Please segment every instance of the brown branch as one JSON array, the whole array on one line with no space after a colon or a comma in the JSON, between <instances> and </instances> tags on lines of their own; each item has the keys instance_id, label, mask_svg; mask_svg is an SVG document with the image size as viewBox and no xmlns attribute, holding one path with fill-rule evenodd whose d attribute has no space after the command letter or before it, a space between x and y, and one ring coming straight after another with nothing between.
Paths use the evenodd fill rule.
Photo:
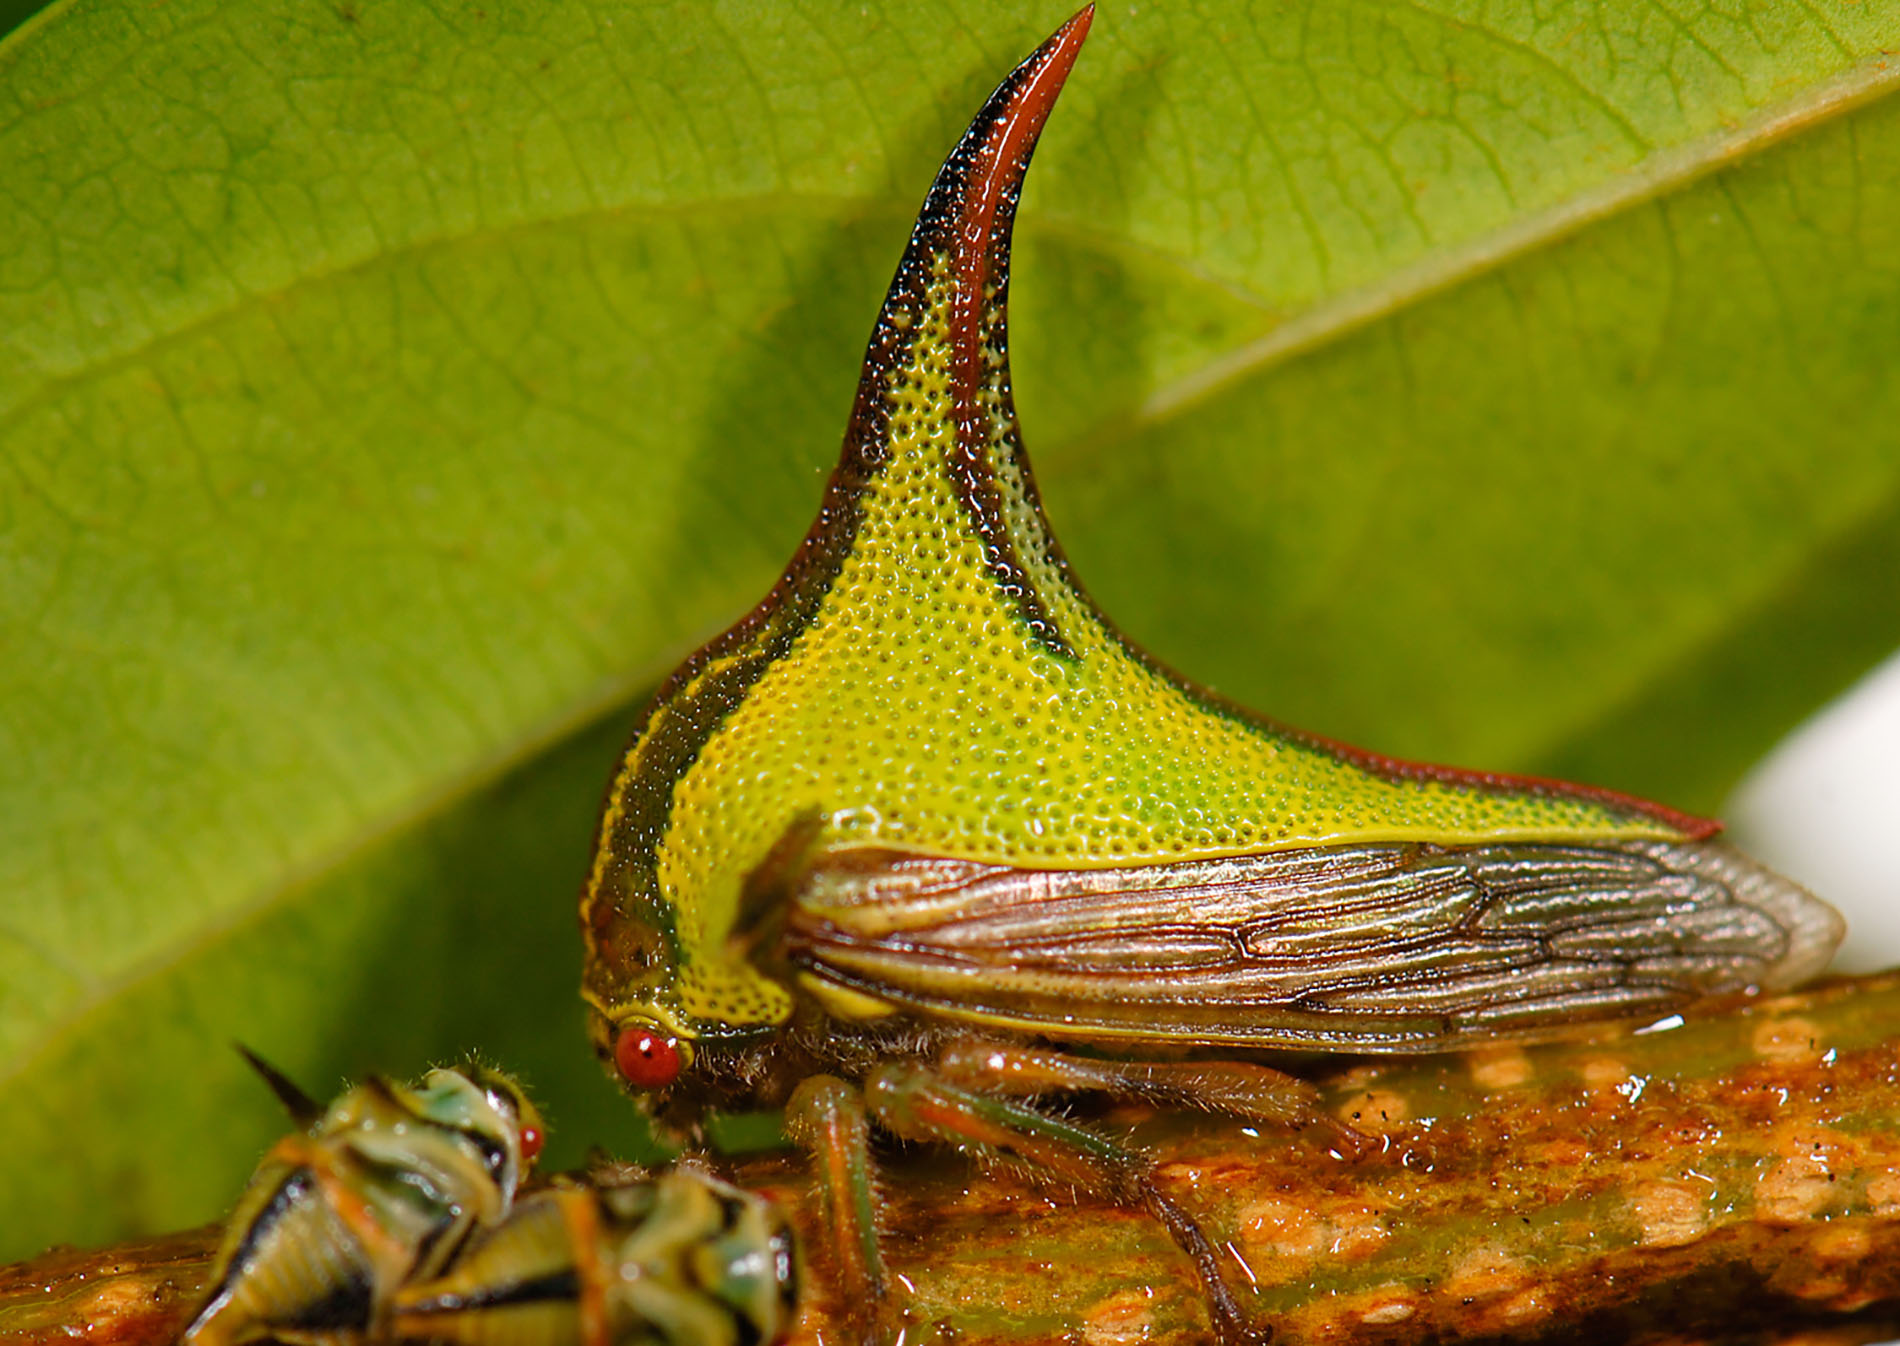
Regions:
<instances>
[{"instance_id":1,"label":"brown branch","mask_svg":"<svg viewBox=\"0 0 1900 1346\"><path fill-rule=\"evenodd\" d=\"M1233 1255L1232 1274L1278 1342L1687 1341L1860 1342L1900 1335L1900 977L1888 974L1743 1006L1663 1033L1601 1033L1587 1040L1461 1056L1335 1066L1325 1083L1336 1109L1387 1140L1384 1154L1356 1164L1332 1158L1321 1145L1224 1120L1117 1109L1103 1119L1159 1155L1167 1187ZM886 1171L888 1253L910 1293L912 1321L959 1343L1204 1343L1207 1323L1193 1273L1162 1230L1143 1215L973 1172L951 1157L894 1155ZM59 1253L0 1271L0 1341L155 1346L169 1340L199 1292L215 1231L205 1230L93 1253ZM745 1164L738 1176L787 1200L809 1231L810 1207L799 1170L786 1160ZM796 1342L837 1341L825 1275L815 1268Z\"/></svg>"},{"instance_id":2,"label":"brown branch","mask_svg":"<svg viewBox=\"0 0 1900 1346\"><path fill-rule=\"evenodd\" d=\"M215 1225L92 1251L57 1249L32 1260L0 1268L0 1341L9 1346L52 1346L56 1343L88 1342L108 1346L166 1346L183 1325L202 1290L220 1231Z\"/></svg>"}]
</instances>

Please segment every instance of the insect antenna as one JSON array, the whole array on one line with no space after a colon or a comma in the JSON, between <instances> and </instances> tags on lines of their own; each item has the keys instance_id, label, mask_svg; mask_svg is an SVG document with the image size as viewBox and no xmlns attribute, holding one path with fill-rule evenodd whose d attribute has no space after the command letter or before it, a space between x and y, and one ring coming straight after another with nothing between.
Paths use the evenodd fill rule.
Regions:
<instances>
[{"instance_id":1,"label":"insect antenna","mask_svg":"<svg viewBox=\"0 0 1900 1346\"><path fill-rule=\"evenodd\" d=\"M279 1070L240 1042L234 1041L232 1045L266 1084L297 1125L306 1128L316 1122L323 1112L322 1106Z\"/></svg>"}]
</instances>

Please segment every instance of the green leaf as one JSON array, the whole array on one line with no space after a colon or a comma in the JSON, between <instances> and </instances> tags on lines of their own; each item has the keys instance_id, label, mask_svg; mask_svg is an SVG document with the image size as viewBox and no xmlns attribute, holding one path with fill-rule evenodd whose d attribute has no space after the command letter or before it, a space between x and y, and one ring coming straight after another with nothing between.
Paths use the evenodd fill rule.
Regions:
<instances>
[{"instance_id":1,"label":"green leaf","mask_svg":"<svg viewBox=\"0 0 1900 1346\"><path fill-rule=\"evenodd\" d=\"M509 3L101 3L55 6L0 46L0 759L0 1256L215 1216L282 1120L226 1043L239 1037L317 1091L372 1067L402 1074L471 1046L523 1071L549 1100L560 1161L640 1140L580 1036L573 906L600 792L643 688L762 594L807 524L838 442L871 317L933 168L993 82L1066 14L1057 7L890 2L864 11ZM1394 753L1579 775L1706 808L1776 734L1900 640L1900 103L1900 16L1880 5L1263 4L1223 17L1105 8L1029 177L1015 268L1016 389L1052 518L1096 598L1163 659L1276 716Z\"/></svg>"}]
</instances>

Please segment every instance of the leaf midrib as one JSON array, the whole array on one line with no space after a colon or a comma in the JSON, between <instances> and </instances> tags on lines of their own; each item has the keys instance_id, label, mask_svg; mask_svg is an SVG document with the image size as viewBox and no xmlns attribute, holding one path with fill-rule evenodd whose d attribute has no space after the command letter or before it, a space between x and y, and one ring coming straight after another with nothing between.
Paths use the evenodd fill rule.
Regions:
<instances>
[{"instance_id":1,"label":"leaf midrib","mask_svg":"<svg viewBox=\"0 0 1900 1346\"><path fill-rule=\"evenodd\" d=\"M1427 254L1378 281L1333 295L1288 318L1260 337L1154 390L1136 411L1043 454L1054 462L1188 412L1251 377L1323 346L1595 224L1642 205L1900 90L1900 62L1880 54L1778 103L1765 105L1736 124L1663 150L1598 185L1449 248ZM44 378L11 406L0 406L0 440L21 420L74 385L134 366L254 306L275 303L299 291L473 243L518 237L610 217L659 219L730 213L737 215L799 207L850 219L911 210L893 198L774 191L669 203L627 202L422 238L335 267L307 270L277 289L245 291L235 303L206 309L187 322L96 361ZM1069 222L1046 219L1026 223L1036 233L1089 240L1098 251L1146 256L1254 307L1272 309L1269 298L1199 268L1189 259Z\"/></svg>"},{"instance_id":2,"label":"leaf midrib","mask_svg":"<svg viewBox=\"0 0 1900 1346\"><path fill-rule=\"evenodd\" d=\"M1521 257L1661 198L1773 148L1803 132L1870 105L1900 90L1900 60L1881 55L1866 60L1781 102L1765 105L1739 122L1659 152L1596 185L1455 246L1429 253L1378 281L1337 294L1289 318L1261 336L1153 390L1135 412L1114 416L1044 455L1045 463L1092 457L1107 446L1194 411L1277 366L1347 338L1362 329L1504 267Z\"/></svg>"},{"instance_id":3,"label":"leaf midrib","mask_svg":"<svg viewBox=\"0 0 1900 1346\"><path fill-rule=\"evenodd\" d=\"M247 313L342 280L364 276L469 245L517 239L615 217L656 220L693 217L701 213L729 213L740 218L750 213L805 208L849 211L854 204L864 215L894 206L877 198L834 196L773 191L674 203L620 203L555 215L530 217L488 227L420 236L398 247L376 250L337 265L305 269L275 288L246 290L224 305L209 306L175 326L150 332L145 339L62 372L45 374L16 401L0 405L0 443L21 420L74 387L150 361L153 357Z\"/></svg>"}]
</instances>

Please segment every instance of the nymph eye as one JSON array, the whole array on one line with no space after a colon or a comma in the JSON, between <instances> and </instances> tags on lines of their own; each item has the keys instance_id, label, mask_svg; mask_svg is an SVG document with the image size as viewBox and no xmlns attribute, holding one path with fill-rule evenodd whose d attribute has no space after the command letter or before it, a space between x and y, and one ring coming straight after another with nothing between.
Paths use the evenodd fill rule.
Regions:
<instances>
[{"instance_id":1,"label":"nymph eye","mask_svg":"<svg viewBox=\"0 0 1900 1346\"><path fill-rule=\"evenodd\" d=\"M680 1073L682 1061L676 1038L660 1036L647 1028L629 1027L621 1032L616 1039L614 1053L616 1067L629 1086L643 1090L662 1089L673 1083Z\"/></svg>"},{"instance_id":2,"label":"nymph eye","mask_svg":"<svg viewBox=\"0 0 1900 1346\"><path fill-rule=\"evenodd\" d=\"M519 1133L519 1142L521 1158L524 1165L533 1163L542 1150L545 1140L544 1132L538 1127L530 1125L522 1127Z\"/></svg>"}]
</instances>

